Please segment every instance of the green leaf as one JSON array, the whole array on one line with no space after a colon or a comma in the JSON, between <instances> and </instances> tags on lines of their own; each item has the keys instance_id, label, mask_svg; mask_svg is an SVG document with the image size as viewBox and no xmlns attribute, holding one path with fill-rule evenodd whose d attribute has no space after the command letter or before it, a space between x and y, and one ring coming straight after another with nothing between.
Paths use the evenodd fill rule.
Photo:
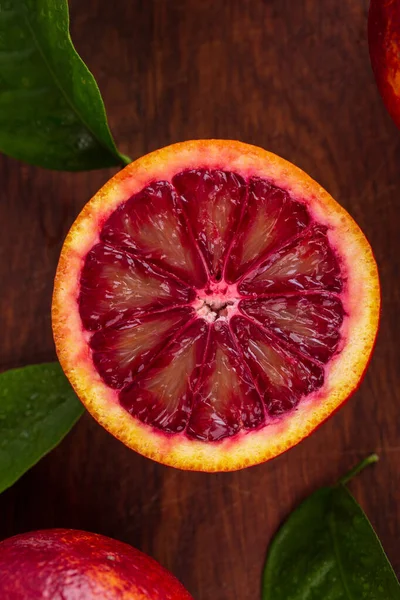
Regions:
<instances>
[{"instance_id":1,"label":"green leaf","mask_svg":"<svg viewBox=\"0 0 400 600\"><path fill-rule=\"evenodd\" d=\"M104 105L94 78L75 50L70 38L68 5L66 0L0 0L0 151L13 157L32 164L52 169L76 171L107 167L129 163L129 159L118 152L108 127Z\"/></svg>"},{"instance_id":2,"label":"green leaf","mask_svg":"<svg viewBox=\"0 0 400 600\"><path fill-rule=\"evenodd\" d=\"M47 363L6 371L0 375L0 492L9 487L24 473L59 443L82 414L84 410L58 363Z\"/></svg>"},{"instance_id":3,"label":"green leaf","mask_svg":"<svg viewBox=\"0 0 400 600\"><path fill-rule=\"evenodd\" d=\"M400 587L392 568L372 527L366 516L344 485L347 480L367 464L374 461L378 458L374 455L365 461L335 487L323 488L312 495L294 511L278 532L269 549L263 580L263 600L400 600Z\"/></svg>"}]
</instances>

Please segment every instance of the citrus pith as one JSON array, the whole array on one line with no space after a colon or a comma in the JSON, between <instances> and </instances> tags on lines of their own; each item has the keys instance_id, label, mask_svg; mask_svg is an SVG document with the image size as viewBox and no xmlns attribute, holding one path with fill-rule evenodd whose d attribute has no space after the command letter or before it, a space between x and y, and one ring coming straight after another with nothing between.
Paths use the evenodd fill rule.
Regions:
<instances>
[{"instance_id":1,"label":"citrus pith","mask_svg":"<svg viewBox=\"0 0 400 600\"><path fill-rule=\"evenodd\" d=\"M58 356L66 374L86 407L105 428L131 448L159 462L185 469L211 471L233 470L263 462L283 452L308 435L344 402L358 386L370 356L378 327L380 299L377 268L368 241L348 213L312 179L294 165L262 149L242 143L223 140L201 140L172 145L137 160L111 179L82 210L66 238L58 265L53 298L53 327Z\"/></svg>"}]
</instances>

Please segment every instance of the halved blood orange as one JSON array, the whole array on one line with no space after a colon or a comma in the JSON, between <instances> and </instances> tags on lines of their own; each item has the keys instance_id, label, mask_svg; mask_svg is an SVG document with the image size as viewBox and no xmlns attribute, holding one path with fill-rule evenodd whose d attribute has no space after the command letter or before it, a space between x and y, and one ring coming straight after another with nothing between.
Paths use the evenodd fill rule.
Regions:
<instances>
[{"instance_id":1,"label":"halved blood orange","mask_svg":"<svg viewBox=\"0 0 400 600\"><path fill-rule=\"evenodd\" d=\"M377 268L368 242L352 218L318 184L292 164L257 147L233 141L207 140L176 144L150 154L132 163L110 180L83 209L66 238L56 276L53 303L53 328L59 360L81 400L99 423L128 446L157 461L180 468L205 471L234 470L268 460L299 442L335 411L358 386L371 353L378 326L380 300Z\"/></svg>"}]
</instances>

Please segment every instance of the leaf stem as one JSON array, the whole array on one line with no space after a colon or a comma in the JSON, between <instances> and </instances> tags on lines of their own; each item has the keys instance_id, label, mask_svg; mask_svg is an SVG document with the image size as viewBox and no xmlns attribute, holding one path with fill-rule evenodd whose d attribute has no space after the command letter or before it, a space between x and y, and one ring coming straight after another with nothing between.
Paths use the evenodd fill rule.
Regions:
<instances>
[{"instance_id":1,"label":"leaf stem","mask_svg":"<svg viewBox=\"0 0 400 600\"><path fill-rule=\"evenodd\" d=\"M132 160L129 156L119 153L118 152L121 163L124 167L128 165L132 162Z\"/></svg>"},{"instance_id":2,"label":"leaf stem","mask_svg":"<svg viewBox=\"0 0 400 600\"><path fill-rule=\"evenodd\" d=\"M352 469L338 481L338 485L345 485L366 467L379 461L378 455L374 453L364 459L357 465Z\"/></svg>"}]
</instances>

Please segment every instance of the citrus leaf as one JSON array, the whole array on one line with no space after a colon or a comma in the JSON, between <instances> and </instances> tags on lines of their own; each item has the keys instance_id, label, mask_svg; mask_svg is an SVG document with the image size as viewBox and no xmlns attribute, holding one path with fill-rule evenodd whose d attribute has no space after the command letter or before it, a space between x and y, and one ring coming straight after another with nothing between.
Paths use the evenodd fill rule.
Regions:
<instances>
[{"instance_id":1,"label":"citrus leaf","mask_svg":"<svg viewBox=\"0 0 400 600\"><path fill-rule=\"evenodd\" d=\"M263 600L348 600L400 600L400 585L377 537L365 514L344 485L341 483L334 487L322 488L305 500L290 516L278 532L271 545L268 553L263 582ZM374 461L374 456L362 462L362 466Z\"/></svg>"},{"instance_id":2,"label":"citrus leaf","mask_svg":"<svg viewBox=\"0 0 400 600\"><path fill-rule=\"evenodd\" d=\"M78 171L127 164L130 160L118 152L108 127L104 105L94 78L75 50L70 38L68 5L66 0L0 0L0 151L13 157L35 165L52 169Z\"/></svg>"},{"instance_id":3,"label":"citrus leaf","mask_svg":"<svg viewBox=\"0 0 400 600\"><path fill-rule=\"evenodd\" d=\"M59 364L54 362L9 370L0 375L0 492L11 486L17 479L60 442L85 410L73 391Z\"/></svg>"}]
</instances>

